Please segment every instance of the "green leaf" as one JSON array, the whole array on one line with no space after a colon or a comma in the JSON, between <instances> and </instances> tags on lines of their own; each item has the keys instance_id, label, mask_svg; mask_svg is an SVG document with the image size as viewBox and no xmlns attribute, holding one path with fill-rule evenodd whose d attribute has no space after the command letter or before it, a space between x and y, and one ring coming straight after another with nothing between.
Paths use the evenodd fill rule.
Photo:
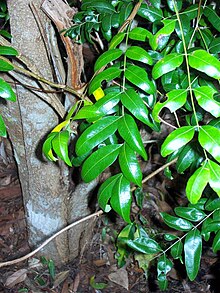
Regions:
<instances>
[{"instance_id":1,"label":"green leaf","mask_svg":"<svg viewBox=\"0 0 220 293\"><path fill-rule=\"evenodd\" d=\"M220 117L220 103L213 99L213 95L218 92L216 90L208 86L202 86L198 88L194 88L193 91L197 100L199 105L205 110L209 112L215 117L217 118Z\"/></svg>"},{"instance_id":2,"label":"green leaf","mask_svg":"<svg viewBox=\"0 0 220 293\"><path fill-rule=\"evenodd\" d=\"M175 7L176 5L177 10L180 11L182 7L182 0L174 0L176 1L171 0L167 0L168 5L171 11L172 10L174 13L175 11ZM175 5L173 4L175 3Z\"/></svg>"},{"instance_id":3,"label":"green leaf","mask_svg":"<svg viewBox=\"0 0 220 293\"><path fill-rule=\"evenodd\" d=\"M117 59L123 54L122 50L115 48L117 49L111 49L105 52L99 57L95 63L94 70L95 71L97 71L108 64L109 63Z\"/></svg>"},{"instance_id":4,"label":"green leaf","mask_svg":"<svg viewBox=\"0 0 220 293\"><path fill-rule=\"evenodd\" d=\"M119 103L121 96L120 98L120 93L111 92L107 94L102 98L95 103L95 107L96 107L99 113L107 114L112 113L113 108Z\"/></svg>"},{"instance_id":5,"label":"green leaf","mask_svg":"<svg viewBox=\"0 0 220 293\"><path fill-rule=\"evenodd\" d=\"M120 117L112 116L108 117L105 117L99 120L87 128L82 134L77 141L75 149L77 156L81 156L87 153L91 150L96 146L105 140L110 136L115 133L118 127L118 122L120 119Z\"/></svg>"},{"instance_id":6,"label":"green leaf","mask_svg":"<svg viewBox=\"0 0 220 293\"><path fill-rule=\"evenodd\" d=\"M144 3L142 3L137 13L140 16L150 21L150 22L154 22L163 18L163 14L161 9L158 9L154 7L148 5Z\"/></svg>"},{"instance_id":7,"label":"green leaf","mask_svg":"<svg viewBox=\"0 0 220 293\"><path fill-rule=\"evenodd\" d=\"M129 58L133 60L139 61L143 63L151 65L153 64L153 60L149 53L147 51L140 47L136 46L130 46L126 51L125 55Z\"/></svg>"},{"instance_id":8,"label":"green leaf","mask_svg":"<svg viewBox=\"0 0 220 293\"><path fill-rule=\"evenodd\" d=\"M7 137L7 130L3 119L1 115L0 116L0 137Z\"/></svg>"},{"instance_id":9,"label":"green leaf","mask_svg":"<svg viewBox=\"0 0 220 293\"><path fill-rule=\"evenodd\" d=\"M110 67L101 72L97 75L94 77L89 86L89 95L90 95L96 90L100 87L101 87L101 84L104 80L108 82L120 76L121 72L122 71L118 68L114 67Z\"/></svg>"},{"instance_id":10,"label":"green leaf","mask_svg":"<svg viewBox=\"0 0 220 293\"><path fill-rule=\"evenodd\" d=\"M5 72L13 70L15 68L13 66L4 60L0 59L0 71Z\"/></svg>"},{"instance_id":11,"label":"green leaf","mask_svg":"<svg viewBox=\"0 0 220 293\"><path fill-rule=\"evenodd\" d=\"M138 153L142 156L144 160L147 160L147 156L138 128L134 119L130 115L126 114L125 114L119 122L118 125L118 131L120 135L130 147L130 148Z\"/></svg>"},{"instance_id":12,"label":"green leaf","mask_svg":"<svg viewBox=\"0 0 220 293\"><path fill-rule=\"evenodd\" d=\"M116 48L123 40L125 36L125 33L124 32L120 32L116 34L112 39L109 45L109 48L110 50Z\"/></svg>"},{"instance_id":13,"label":"green leaf","mask_svg":"<svg viewBox=\"0 0 220 293\"><path fill-rule=\"evenodd\" d=\"M161 110L165 107L169 109L171 112L172 113L183 106L186 102L187 96L187 90L183 89L175 89L166 94L166 95L168 98L165 102L161 103L160 102L156 103L156 104L153 109L152 115L155 121L160 122L159 117L158 119Z\"/></svg>"},{"instance_id":14,"label":"green leaf","mask_svg":"<svg viewBox=\"0 0 220 293\"><path fill-rule=\"evenodd\" d=\"M131 202L132 198L131 197L130 187L130 183L122 174L117 180L114 185L111 198L110 203L115 212L119 214L126 222L130 223L130 214Z\"/></svg>"},{"instance_id":15,"label":"green leaf","mask_svg":"<svg viewBox=\"0 0 220 293\"><path fill-rule=\"evenodd\" d=\"M202 239L200 233L198 229L194 229L188 233L185 239L184 248L185 259L185 263L187 274L190 280L193 281L196 277L197 276L200 265L201 256L202 250Z\"/></svg>"},{"instance_id":16,"label":"green leaf","mask_svg":"<svg viewBox=\"0 0 220 293\"><path fill-rule=\"evenodd\" d=\"M214 38L210 44L209 47L210 54L211 53L213 54L220 53L220 37L216 37L218 38Z\"/></svg>"},{"instance_id":17,"label":"green leaf","mask_svg":"<svg viewBox=\"0 0 220 293\"><path fill-rule=\"evenodd\" d=\"M176 207L174 210L177 216L184 218L190 221L196 222L200 221L207 216L204 212L200 210L193 207Z\"/></svg>"},{"instance_id":18,"label":"green leaf","mask_svg":"<svg viewBox=\"0 0 220 293\"><path fill-rule=\"evenodd\" d=\"M138 188L140 187L136 188L134 194L136 202L138 207L142 209L144 200L144 196L145 196L143 191L142 188Z\"/></svg>"},{"instance_id":19,"label":"green leaf","mask_svg":"<svg viewBox=\"0 0 220 293\"><path fill-rule=\"evenodd\" d=\"M57 132L53 132L49 134L43 145L42 150L46 158L51 161L57 161L57 158L54 157L52 151L52 141L57 134Z\"/></svg>"},{"instance_id":20,"label":"green leaf","mask_svg":"<svg viewBox=\"0 0 220 293\"><path fill-rule=\"evenodd\" d=\"M127 143L124 143L124 144L120 151L119 158L119 162L121 170L124 175L129 181L134 183L139 186L142 186L142 174L139 163L133 150L129 147Z\"/></svg>"},{"instance_id":21,"label":"green leaf","mask_svg":"<svg viewBox=\"0 0 220 293\"><path fill-rule=\"evenodd\" d=\"M179 173L183 173L187 168L189 168L193 161L197 158L196 147L195 143L189 143L183 148L179 154L178 159L176 165L177 170Z\"/></svg>"},{"instance_id":22,"label":"green leaf","mask_svg":"<svg viewBox=\"0 0 220 293\"><path fill-rule=\"evenodd\" d=\"M121 95L121 99L122 103L135 117L135 118L139 120L150 127L150 128L154 129L154 126L152 122L150 121L149 116L148 110L141 97L136 93L134 89L128 89L123 93Z\"/></svg>"},{"instance_id":23,"label":"green leaf","mask_svg":"<svg viewBox=\"0 0 220 293\"><path fill-rule=\"evenodd\" d=\"M196 50L189 54L189 65L193 68L206 74L211 77L218 79L220 78L220 61L216 58L204 50L202 50L198 49L200 50Z\"/></svg>"},{"instance_id":24,"label":"green leaf","mask_svg":"<svg viewBox=\"0 0 220 293\"><path fill-rule=\"evenodd\" d=\"M219 252L220 248L220 230L219 230L216 235L213 241L212 248L214 253L217 253L218 250Z\"/></svg>"},{"instance_id":25,"label":"green leaf","mask_svg":"<svg viewBox=\"0 0 220 293\"><path fill-rule=\"evenodd\" d=\"M189 179L187 183L186 190L186 195L188 199L192 204L196 204L201 197L204 189L209 181L210 177L210 174L209 169L206 162L199 169L197 169Z\"/></svg>"},{"instance_id":26,"label":"green leaf","mask_svg":"<svg viewBox=\"0 0 220 293\"><path fill-rule=\"evenodd\" d=\"M138 66L134 65L130 66L128 66L125 71L125 75L126 79L139 88L145 92L149 94L154 94L155 92L155 87L154 83L150 80L149 80L147 72L142 68Z\"/></svg>"},{"instance_id":27,"label":"green leaf","mask_svg":"<svg viewBox=\"0 0 220 293\"><path fill-rule=\"evenodd\" d=\"M55 265L53 260L51 259L49 259L47 264L48 266L49 273L51 278L54 280L55 278Z\"/></svg>"},{"instance_id":28,"label":"green leaf","mask_svg":"<svg viewBox=\"0 0 220 293\"><path fill-rule=\"evenodd\" d=\"M108 167L117 159L121 145L119 144L115 144L117 145L109 145L102 147L89 156L83 164L81 174L82 178L85 182L89 182L96 178L97 177Z\"/></svg>"},{"instance_id":29,"label":"green leaf","mask_svg":"<svg viewBox=\"0 0 220 293\"><path fill-rule=\"evenodd\" d=\"M117 258L118 266L121 267L124 265L125 265L125 258L128 256L129 252L127 248L127 246L124 240L127 239L131 239L133 235L133 224L128 224L130 225L125 226L119 234L117 238L116 247L117 245L117 252L115 256L116 260Z\"/></svg>"},{"instance_id":30,"label":"green leaf","mask_svg":"<svg viewBox=\"0 0 220 293\"><path fill-rule=\"evenodd\" d=\"M134 29L130 31L128 35L130 39L138 41L142 41L145 42L147 38L148 39L151 39L153 35L152 34L151 32L143 28L139 27L135 27Z\"/></svg>"},{"instance_id":31,"label":"green leaf","mask_svg":"<svg viewBox=\"0 0 220 293\"><path fill-rule=\"evenodd\" d=\"M203 11L204 15L207 17L208 21L212 24L214 28L220 32L220 18L217 14L213 9L211 5L210 6L206 6L204 10Z\"/></svg>"},{"instance_id":32,"label":"green leaf","mask_svg":"<svg viewBox=\"0 0 220 293\"><path fill-rule=\"evenodd\" d=\"M172 241L177 239L179 238L175 235L166 233L164 236L164 239L167 241Z\"/></svg>"},{"instance_id":33,"label":"green leaf","mask_svg":"<svg viewBox=\"0 0 220 293\"><path fill-rule=\"evenodd\" d=\"M102 114L103 113L99 112L95 105L87 105L89 106L85 106L80 109L78 113L74 116L73 120L84 119L95 118L101 116Z\"/></svg>"},{"instance_id":34,"label":"green leaf","mask_svg":"<svg viewBox=\"0 0 220 293\"><path fill-rule=\"evenodd\" d=\"M95 282L95 276L92 276L90 279L90 286L95 289L100 290L107 288L108 284L99 282L100 283Z\"/></svg>"},{"instance_id":35,"label":"green leaf","mask_svg":"<svg viewBox=\"0 0 220 293\"><path fill-rule=\"evenodd\" d=\"M105 0L101 0L103 1L89 1L88 3L85 1L83 1L83 3L81 7L82 10L86 10L93 9L97 10L100 13L110 13L115 12L115 10L114 6L107 1Z\"/></svg>"},{"instance_id":36,"label":"green leaf","mask_svg":"<svg viewBox=\"0 0 220 293\"><path fill-rule=\"evenodd\" d=\"M216 199L210 198L207 202L205 206L205 209L208 211L212 211L216 209L220 208L220 198L214 198Z\"/></svg>"},{"instance_id":37,"label":"green leaf","mask_svg":"<svg viewBox=\"0 0 220 293\"><path fill-rule=\"evenodd\" d=\"M181 263L182 261L182 256L183 248L183 244L181 240L179 240L171 247L171 251L170 251L173 258L176 259L180 259Z\"/></svg>"},{"instance_id":38,"label":"green leaf","mask_svg":"<svg viewBox=\"0 0 220 293\"><path fill-rule=\"evenodd\" d=\"M205 241L208 241L210 238L211 233L209 232L204 232L212 221L212 220L211 218L207 218L203 223L202 225L201 234Z\"/></svg>"},{"instance_id":39,"label":"green leaf","mask_svg":"<svg viewBox=\"0 0 220 293\"><path fill-rule=\"evenodd\" d=\"M172 269L173 265L171 261L166 257L165 253L158 259L157 266L157 279L159 284L159 288L163 291L167 289L168 283L166 276L168 272Z\"/></svg>"},{"instance_id":40,"label":"green leaf","mask_svg":"<svg viewBox=\"0 0 220 293\"><path fill-rule=\"evenodd\" d=\"M216 163L210 160L209 159L208 165L210 173L209 185L211 186L211 187L218 195L220 198L220 166Z\"/></svg>"},{"instance_id":41,"label":"green leaf","mask_svg":"<svg viewBox=\"0 0 220 293\"><path fill-rule=\"evenodd\" d=\"M0 55L4 55L17 56L18 54L17 50L14 49L14 48L6 46L0 46Z\"/></svg>"},{"instance_id":42,"label":"green leaf","mask_svg":"<svg viewBox=\"0 0 220 293\"><path fill-rule=\"evenodd\" d=\"M140 237L133 240L127 240L126 243L127 245L136 251L146 254L155 254L161 252L162 250L158 243L154 240L150 238L142 237Z\"/></svg>"},{"instance_id":43,"label":"green leaf","mask_svg":"<svg viewBox=\"0 0 220 293\"><path fill-rule=\"evenodd\" d=\"M174 70L182 64L184 59L183 60L183 55L178 53L172 53L168 55L167 55L156 63L153 68L152 75L154 79L157 79L163 75Z\"/></svg>"},{"instance_id":44,"label":"green leaf","mask_svg":"<svg viewBox=\"0 0 220 293\"><path fill-rule=\"evenodd\" d=\"M203 230L203 233L206 234L211 232L215 232L216 233L220 228L220 221L218 220L216 221L212 220L214 221L210 221L208 226L207 224L206 226Z\"/></svg>"},{"instance_id":45,"label":"green leaf","mask_svg":"<svg viewBox=\"0 0 220 293\"><path fill-rule=\"evenodd\" d=\"M52 147L54 151L57 155L59 157L69 166L72 166L71 162L68 155L68 143L70 135L70 134L67 130L65 131L64 131L57 133L57 135L53 138L52 143Z\"/></svg>"},{"instance_id":46,"label":"green leaf","mask_svg":"<svg viewBox=\"0 0 220 293\"><path fill-rule=\"evenodd\" d=\"M110 205L108 205L108 203L112 195L112 192L114 185L117 180L121 175L122 174L117 174L107 179L100 187L98 193L98 203L101 209L102 208L105 212L109 212L110 208L111 209Z\"/></svg>"},{"instance_id":47,"label":"green leaf","mask_svg":"<svg viewBox=\"0 0 220 293\"><path fill-rule=\"evenodd\" d=\"M219 162L220 162L220 129L213 127L215 126L206 125L205 126L201 126L199 129L199 134L198 139L201 146L207 151Z\"/></svg>"},{"instance_id":48,"label":"green leaf","mask_svg":"<svg viewBox=\"0 0 220 293\"><path fill-rule=\"evenodd\" d=\"M177 230L182 231L188 231L192 229L193 225L188 221L184 219L172 216L166 213L163 212L159 214L162 216L162 217L165 223L170 227Z\"/></svg>"},{"instance_id":49,"label":"green leaf","mask_svg":"<svg viewBox=\"0 0 220 293\"><path fill-rule=\"evenodd\" d=\"M177 129L170 133L163 143L161 147L161 155L164 157L179 149L183 146L187 144L188 142L192 140L193 136L194 136L195 130L193 127L189 126L184 126Z\"/></svg>"},{"instance_id":50,"label":"green leaf","mask_svg":"<svg viewBox=\"0 0 220 293\"><path fill-rule=\"evenodd\" d=\"M150 45L155 52L156 48L158 50L160 50L164 48L169 40L170 36L174 30L175 28L176 23L176 19L174 19L170 20L166 19L161 22L164 24L164 27L159 30L150 40Z\"/></svg>"}]
</instances>

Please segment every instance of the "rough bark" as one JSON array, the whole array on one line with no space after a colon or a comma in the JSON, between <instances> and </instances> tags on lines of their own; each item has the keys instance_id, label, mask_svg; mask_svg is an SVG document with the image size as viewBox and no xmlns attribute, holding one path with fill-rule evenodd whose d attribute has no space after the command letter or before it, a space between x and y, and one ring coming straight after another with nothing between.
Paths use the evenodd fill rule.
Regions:
<instances>
[{"instance_id":1,"label":"rough bark","mask_svg":"<svg viewBox=\"0 0 220 293\"><path fill-rule=\"evenodd\" d=\"M8 103L3 109L3 115L6 121L13 147L18 167L20 180L22 188L24 205L26 212L30 247L35 247L36 245L71 221L78 219L89 213L87 196L89 191L95 186L96 182L86 185L82 185L71 195L69 189L68 169L62 165L62 169L57 165L43 161L41 153L41 148L44 136L58 123L57 115L50 106L40 99L34 93L19 85L20 86L16 86L17 103ZM29 58L30 62L34 64L42 75L49 80L53 80L52 70L40 31L29 5L29 0L9 0L8 7L10 16L11 32L13 37L12 42L13 46L24 55ZM65 262L77 256L80 248L79 244L82 239L82 233L85 228L83 224L70 232L63 234L45 248L41 253L51 258L58 264ZM40 10L41 0L35 0L34 4L37 9L46 32L46 23L50 20ZM26 77L26 81L31 85L34 81ZM89 229L91 232L91 225Z\"/></svg>"}]
</instances>

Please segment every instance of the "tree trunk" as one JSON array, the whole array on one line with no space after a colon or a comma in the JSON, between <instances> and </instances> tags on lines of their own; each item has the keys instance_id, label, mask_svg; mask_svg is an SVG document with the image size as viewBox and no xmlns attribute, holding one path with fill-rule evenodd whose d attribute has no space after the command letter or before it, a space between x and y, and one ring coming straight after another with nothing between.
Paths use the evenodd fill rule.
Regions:
<instances>
[{"instance_id":1,"label":"tree trunk","mask_svg":"<svg viewBox=\"0 0 220 293\"><path fill-rule=\"evenodd\" d=\"M46 134L58 123L58 116L49 104L40 99L36 94L20 85L16 85L17 102L13 103L8 103L3 109L3 115L6 122L18 167L20 180L22 188L24 205L26 214L30 247L34 247L69 223L86 215L90 212L88 208L88 193L96 185L96 181L89 184L83 184L77 187L75 192L71 193L69 189L69 171L66 166L46 162L43 160L41 152L42 144ZM10 0L8 2L12 39L12 45L20 52L28 58L31 64L33 64L43 77L52 81L53 77L51 66L42 36L42 31L40 32L39 27L29 5L30 0ZM82 238L82 232L85 232L86 225L81 225L71 231L64 233L53 242L45 247L41 254L53 259L58 264L64 263L75 257L79 254L80 245L79 244ZM34 4L37 9L44 31L46 31L45 27L49 20L40 9L41 0L35 0ZM24 81L31 85L36 86L36 82L32 79L27 77L21 76Z\"/></svg>"}]
</instances>

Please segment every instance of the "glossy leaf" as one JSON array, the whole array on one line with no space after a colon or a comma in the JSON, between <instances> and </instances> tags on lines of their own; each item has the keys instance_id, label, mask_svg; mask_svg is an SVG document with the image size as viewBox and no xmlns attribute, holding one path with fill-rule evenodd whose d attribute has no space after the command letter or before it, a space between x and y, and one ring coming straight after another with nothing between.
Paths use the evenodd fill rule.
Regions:
<instances>
[{"instance_id":1,"label":"glossy leaf","mask_svg":"<svg viewBox=\"0 0 220 293\"><path fill-rule=\"evenodd\" d=\"M120 120L120 117L112 116L108 117L105 117L99 120L87 128L82 134L79 138L76 143L76 147L75 149L77 156L82 156L82 155L87 153L91 150L96 146L105 140L111 135L114 134L117 129L118 125L118 121Z\"/></svg>"},{"instance_id":2,"label":"glossy leaf","mask_svg":"<svg viewBox=\"0 0 220 293\"><path fill-rule=\"evenodd\" d=\"M180 259L181 263L182 261L182 256L183 248L183 244L181 240L177 241L171 248L171 251L170 251L173 258L176 259Z\"/></svg>"},{"instance_id":3,"label":"glossy leaf","mask_svg":"<svg viewBox=\"0 0 220 293\"><path fill-rule=\"evenodd\" d=\"M205 225L207 226L203 229L203 233L206 233L204 234L214 232L216 233L219 229L220 231L220 221L218 220L215 221L213 220L209 222L209 225Z\"/></svg>"},{"instance_id":4,"label":"glossy leaf","mask_svg":"<svg viewBox=\"0 0 220 293\"><path fill-rule=\"evenodd\" d=\"M211 42L209 46L209 50L212 54L219 53L220 53L220 37L216 37L218 38L214 38L212 42Z\"/></svg>"},{"instance_id":5,"label":"glossy leaf","mask_svg":"<svg viewBox=\"0 0 220 293\"><path fill-rule=\"evenodd\" d=\"M124 32L120 32L114 36L111 41L109 45L109 48L110 50L116 48L123 40L125 36L125 33Z\"/></svg>"},{"instance_id":6,"label":"glossy leaf","mask_svg":"<svg viewBox=\"0 0 220 293\"><path fill-rule=\"evenodd\" d=\"M161 215L163 219L166 224L167 225L172 228L181 231L188 231L192 229L193 225L187 220L180 218L172 216L166 213L163 212L159 214Z\"/></svg>"},{"instance_id":7,"label":"glossy leaf","mask_svg":"<svg viewBox=\"0 0 220 293\"><path fill-rule=\"evenodd\" d=\"M164 235L164 239L167 241L172 241L178 239L178 237L176 235L167 233L165 234Z\"/></svg>"},{"instance_id":8,"label":"glossy leaf","mask_svg":"<svg viewBox=\"0 0 220 293\"><path fill-rule=\"evenodd\" d=\"M141 41L145 42L147 38L148 39L152 38L152 33L145 29L141 27L135 27L134 29L130 31L128 35L130 39L138 41Z\"/></svg>"},{"instance_id":9,"label":"glossy leaf","mask_svg":"<svg viewBox=\"0 0 220 293\"><path fill-rule=\"evenodd\" d=\"M181 10L182 6L182 0L174 0L176 1L171 0L167 0L168 5L170 9L174 12L175 12L175 7L176 7L178 11ZM175 5L174 4L175 2Z\"/></svg>"},{"instance_id":10,"label":"glossy leaf","mask_svg":"<svg viewBox=\"0 0 220 293\"><path fill-rule=\"evenodd\" d=\"M204 10L203 11L204 15L207 17L208 21L212 24L214 28L220 32L220 18L215 11L215 9L214 11L211 5L210 6L206 6Z\"/></svg>"},{"instance_id":11,"label":"glossy leaf","mask_svg":"<svg viewBox=\"0 0 220 293\"><path fill-rule=\"evenodd\" d=\"M58 133L53 132L48 135L46 140L45 141L43 145L42 150L46 158L51 161L57 161L57 158L53 155L52 148L52 141L57 134Z\"/></svg>"},{"instance_id":12,"label":"glossy leaf","mask_svg":"<svg viewBox=\"0 0 220 293\"><path fill-rule=\"evenodd\" d=\"M189 143L182 149L178 157L177 163L176 164L177 170L179 173L183 173L186 169L190 167L190 166L197 157L196 156L195 144L193 143Z\"/></svg>"},{"instance_id":13,"label":"glossy leaf","mask_svg":"<svg viewBox=\"0 0 220 293\"><path fill-rule=\"evenodd\" d=\"M192 204L196 204L201 197L204 189L209 181L210 177L210 174L209 169L207 165L207 163L205 163L205 164L195 171L191 177L189 179L186 186L186 195L188 199Z\"/></svg>"},{"instance_id":14,"label":"glossy leaf","mask_svg":"<svg viewBox=\"0 0 220 293\"><path fill-rule=\"evenodd\" d=\"M149 254L153 254L161 252L162 250L158 243L154 240L150 238L142 237L140 237L133 240L127 240L126 243L127 245L136 251L141 252L139 253Z\"/></svg>"},{"instance_id":15,"label":"glossy leaf","mask_svg":"<svg viewBox=\"0 0 220 293\"><path fill-rule=\"evenodd\" d=\"M12 102L16 101L16 96L10 85L2 79L0 77L0 97L5 99L7 100L14 101Z\"/></svg>"},{"instance_id":16,"label":"glossy leaf","mask_svg":"<svg viewBox=\"0 0 220 293\"><path fill-rule=\"evenodd\" d=\"M119 144L115 144L117 145L109 145L102 147L90 155L83 164L81 174L82 178L85 182L89 182L96 178L97 177L108 167L117 159L121 145Z\"/></svg>"},{"instance_id":17,"label":"glossy leaf","mask_svg":"<svg viewBox=\"0 0 220 293\"><path fill-rule=\"evenodd\" d=\"M126 79L139 88L145 92L149 94L154 94L155 92L155 87L154 83L150 80L147 73L143 68L142 68L138 66L134 65L132 66L128 66L125 71L125 75Z\"/></svg>"},{"instance_id":18,"label":"glossy leaf","mask_svg":"<svg viewBox=\"0 0 220 293\"><path fill-rule=\"evenodd\" d=\"M199 50L196 50L189 54L189 65L193 68L204 73L213 78L218 79L220 78L220 61L215 57L210 54L204 50Z\"/></svg>"},{"instance_id":19,"label":"glossy leaf","mask_svg":"<svg viewBox=\"0 0 220 293\"><path fill-rule=\"evenodd\" d=\"M199 134L198 139L201 146L207 151L219 162L220 162L220 129L213 127L215 126L206 125L205 126L201 126L199 129Z\"/></svg>"},{"instance_id":20,"label":"glossy leaf","mask_svg":"<svg viewBox=\"0 0 220 293\"><path fill-rule=\"evenodd\" d=\"M187 96L187 90L183 89L175 89L166 94L167 98L167 99L165 102L161 103L160 102L156 103L156 104L153 109L152 115L155 121L160 122L159 116L160 112L164 107L168 108L171 112L172 113L183 106L186 102Z\"/></svg>"},{"instance_id":21,"label":"glossy leaf","mask_svg":"<svg viewBox=\"0 0 220 293\"><path fill-rule=\"evenodd\" d=\"M111 206L114 210L118 214L127 222L130 223L130 213L131 203L132 197L131 199L130 183L122 174L117 180L114 185L111 198L110 201Z\"/></svg>"},{"instance_id":22,"label":"glossy leaf","mask_svg":"<svg viewBox=\"0 0 220 293\"><path fill-rule=\"evenodd\" d=\"M190 221L196 222L200 221L207 216L206 215L203 211L202 211L193 207L176 207L174 210L177 216L184 218Z\"/></svg>"},{"instance_id":23,"label":"glossy leaf","mask_svg":"<svg viewBox=\"0 0 220 293\"><path fill-rule=\"evenodd\" d=\"M87 105L89 106L85 106L80 109L78 113L74 116L73 120L84 119L86 119L98 117L102 115L102 113L98 111L98 110L95 105Z\"/></svg>"},{"instance_id":24,"label":"glossy leaf","mask_svg":"<svg viewBox=\"0 0 220 293\"><path fill-rule=\"evenodd\" d=\"M168 272L170 272L173 266L172 262L167 258L165 254L164 254L160 257L159 258L157 264L157 279L159 284L159 288L163 291L167 289L167 286L168 284L166 276Z\"/></svg>"},{"instance_id":25,"label":"glossy leaf","mask_svg":"<svg viewBox=\"0 0 220 293\"><path fill-rule=\"evenodd\" d=\"M3 119L1 115L0 116L0 137L7 137L7 130Z\"/></svg>"},{"instance_id":26,"label":"glossy leaf","mask_svg":"<svg viewBox=\"0 0 220 293\"><path fill-rule=\"evenodd\" d=\"M148 5L144 3L142 3L137 13L140 16L150 21L150 22L154 22L163 18L163 14L161 9L158 9L154 7Z\"/></svg>"},{"instance_id":27,"label":"glossy leaf","mask_svg":"<svg viewBox=\"0 0 220 293\"><path fill-rule=\"evenodd\" d=\"M147 51L140 47L136 46L130 46L126 51L125 55L129 58L133 60L139 61L146 64L152 65L153 63L153 62L152 58Z\"/></svg>"},{"instance_id":28,"label":"glossy leaf","mask_svg":"<svg viewBox=\"0 0 220 293\"><path fill-rule=\"evenodd\" d=\"M177 129L170 133L163 143L161 147L161 153L164 158L166 156L177 150L188 143L190 141L191 141L194 135L195 130L193 127L189 126L184 126Z\"/></svg>"},{"instance_id":29,"label":"glossy leaf","mask_svg":"<svg viewBox=\"0 0 220 293\"><path fill-rule=\"evenodd\" d=\"M119 161L120 167L124 176L131 182L132 182L139 186L142 186L142 173L138 161L134 152L125 142L120 151L119 157Z\"/></svg>"},{"instance_id":30,"label":"glossy leaf","mask_svg":"<svg viewBox=\"0 0 220 293\"><path fill-rule=\"evenodd\" d=\"M208 165L210 173L210 176L209 183L211 187L218 195L220 198L220 166L216 163L210 160L209 159Z\"/></svg>"},{"instance_id":31,"label":"glossy leaf","mask_svg":"<svg viewBox=\"0 0 220 293\"><path fill-rule=\"evenodd\" d=\"M199 105L205 110L209 112L215 117L217 118L220 117L220 103L213 99L213 95L218 92L216 90L208 86L202 86L198 88L194 88L193 91L197 100Z\"/></svg>"},{"instance_id":32,"label":"glossy leaf","mask_svg":"<svg viewBox=\"0 0 220 293\"><path fill-rule=\"evenodd\" d=\"M95 103L95 107L96 107L99 113L107 114L112 113L113 108L119 103L120 99L120 93L117 93L111 92L107 94L101 99Z\"/></svg>"},{"instance_id":33,"label":"glossy leaf","mask_svg":"<svg viewBox=\"0 0 220 293\"><path fill-rule=\"evenodd\" d=\"M4 60L0 59L0 72L3 71L1 72L6 72L14 69L14 67L10 64Z\"/></svg>"},{"instance_id":34,"label":"glossy leaf","mask_svg":"<svg viewBox=\"0 0 220 293\"><path fill-rule=\"evenodd\" d=\"M107 65L109 63L117 59L123 54L122 50L118 49L112 49L103 53L97 60L94 67L94 71L96 71Z\"/></svg>"},{"instance_id":35,"label":"glossy leaf","mask_svg":"<svg viewBox=\"0 0 220 293\"><path fill-rule=\"evenodd\" d=\"M0 46L0 55L4 55L17 56L18 54L17 50L14 49L14 48L7 46Z\"/></svg>"},{"instance_id":36,"label":"glossy leaf","mask_svg":"<svg viewBox=\"0 0 220 293\"><path fill-rule=\"evenodd\" d=\"M84 1L81 7L81 9L85 10L86 9L93 9L95 8L98 12L103 13L111 13L115 12L114 6L107 1L103 0L101 1L90 1L88 2Z\"/></svg>"},{"instance_id":37,"label":"glossy leaf","mask_svg":"<svg viewBox=\"0 0 220 293\"><path fill-rule=\"evenodd\" d=\"M138 128L134 119L130 115L126 114L125 114L119 122L118 125L118 131L120 135L130 147L130 148L138 153L142 156L144 160L147 160L147 156L141 137Z\"/></svg>"},{"instance_id":38,"label":"glossy leaf","mask_svg":"<svg viewBox=\"0 0 220 293\"><path fill-rule=\"evenodd\" d=\"M144 197L145 195L142 189L143 188L138 188L140 187L136 188L134 194L136 202L138 207L142 209L144 200Z\"/></svg>"},{"instance_id":39,"label":"glossy leaf","mask_svg":"<svg viewBox=\"0 0 220 293\"><path fill-rule=\"evenodd\" d=\"M220 198L211 198L206 202L205 209L208 211L212 211L216 209L220 208Z\"/></svg>"},{"instance_id":40,"label":"glossy leaf","mask_svg":"<svg viewBox=\"0 0 220 293\"><path fill-rule=\"evenodd\" d=\"M149 118L149 115L148 110L141 97L136 93L134 89L128 89L122 94L121 95L121 99L122 103L135 117L135 118L139 120L153 129L154 127L152 123Z\"/></svg>"},{"instance_id":41,"label":"glossy leaf","mask_svg":"<svg viewBox=\"0 0 220 293\"><path fill-rule=\"evenodd\" d=\"M178 53L172 53L168 55L167 55L156 63L153 68L152 75L154 79L157 79L163 75L174 70L178 67L183 63L183 55Z\"/></svg>"},{"instance_id":42,"label":"glossy leaf","mask_svg":"<svg viewBox=\"0 0 220 293\"><path fill-rule=\"evenodd\" d=\"M204 232L209 225L212 221L212 220L211 218L207 218L202 224L201 234L205 241L208 241L210 238L211 233L209 232Z\"/></svg>"},{"instance_id":43,"label":"glossy leaf","mask_svg":"<svg viewBox=\"0 0 220 293\"><path fill-rule=\"evenodd\" d=\"M120 76L121 72L121 70L117 68L113 67L111 67L106 69L94 77L94 78L91 82L89 86L89 93L90 95L97 90L100 86L101 88L101 84L103 81L107 81L108 82Z\"/></svg>"},{"instance_id":44,"label":"glossy leaf","mask_svg":"<svg viewBox=\"0 0 220 293\"><path fill-rule=\"evenodd\" d=\"M218 253L216 252L220 250L220 229L215 236L214 240L213 241L212 248L214 253Z\"/></svg>"},{"instance_id":45,"label":"glossy leaf","mask_svg":"<svg viewBox=\"0 0 220 293\"><path fill-rule=\"evenodd\" d=\"M98 203L101 209L102 209L106 212L110 212L109 211L111 208L109 204L108 203L112 195L112 193L113 187L118 178L122 175L121 174L117 174L107 179L100 187L98 191Z\"/></svg>"},{"instance_id":46,"label":"glossy leaf","mask_svg":"<svg viewBox=\"0 0 220 293\"><path fill-rule=\"evenodd\" d=\"M68 145L70 134L68 131L64 131L57 133L55 137L53 138L52 143L52 147L54 151L60 159L61 158L68 166L72 166L71 162L68 155Z\"/></svg>"},{"instance_id":47,"label":"glossy leaf","mask_svg":"<svg viewBox=\"0 0 220 293\"><path fill-rule=\"evenodd\" d=\"M157 50L156 49L160 50L165 47L171 35L175 28L176 23L176 19L168 20L170 19L166 19L162 21L164 25L164 27L159 30L150 40L150 42L149 42L153 50Z\"/></svg>"},{"instance_id":48,"label":"glossy leaf","mask_svg":"<svg viewBox=\"0 0 220 293\"><path fill-rule=\"evenodd\" d=\"M185 263L187 274L190 280L193 281L196 277L197 276L200 265L201 256L202 250L202 239L200 233L198 229L194 229L188 233L185 239L184 248L185 259Z\"/></svg>"}]
</instances>

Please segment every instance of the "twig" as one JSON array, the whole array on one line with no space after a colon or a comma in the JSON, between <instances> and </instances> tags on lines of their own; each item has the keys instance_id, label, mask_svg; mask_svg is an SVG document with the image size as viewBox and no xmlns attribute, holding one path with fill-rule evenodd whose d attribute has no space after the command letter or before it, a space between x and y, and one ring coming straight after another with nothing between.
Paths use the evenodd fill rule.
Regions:
<instances>
[{"instance_id":1,"label":"twig","mask_svg":"<svg viewBox=\"0 0 220 293\"><path fill-rule=\"evenodd\" d=\"M0 263L0 267L2 267L12 265L20 262L26 260L34 255L38 252L50 242L58 236L64 232L79 224L95 217L97 217L103 214L103 211L100 210L100 211L94 213L79 220L70 224L59 231L53 235L45 241L37 248L31 252L24 256L16 259Z\"/></svg>"}]
</instances>

